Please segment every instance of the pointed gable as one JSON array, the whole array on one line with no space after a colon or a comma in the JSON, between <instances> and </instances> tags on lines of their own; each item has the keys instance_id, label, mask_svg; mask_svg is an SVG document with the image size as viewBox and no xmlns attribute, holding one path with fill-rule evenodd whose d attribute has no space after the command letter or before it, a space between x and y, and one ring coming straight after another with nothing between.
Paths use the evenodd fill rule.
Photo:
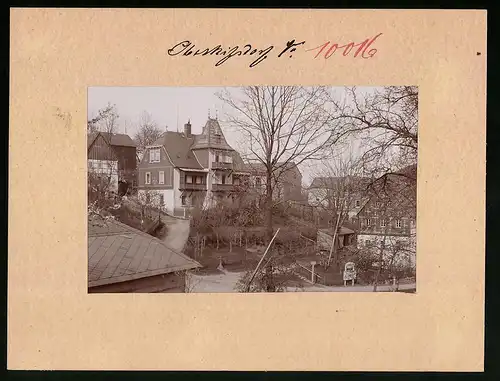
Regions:
<instances>
[{"instance_id":1,"label":"pointed gable","mask_svg":"<svg viewBox=\"0 0 500 381\"><path fill-rule=\"evenodd\" d=\"M217 149L225 150L229 150L233 151L233 149L227 142L217 119L209 118L202 130L202 134L198 136L195 143L191 148L193 150L210 148Z\"/></svg>"}]
</instances>

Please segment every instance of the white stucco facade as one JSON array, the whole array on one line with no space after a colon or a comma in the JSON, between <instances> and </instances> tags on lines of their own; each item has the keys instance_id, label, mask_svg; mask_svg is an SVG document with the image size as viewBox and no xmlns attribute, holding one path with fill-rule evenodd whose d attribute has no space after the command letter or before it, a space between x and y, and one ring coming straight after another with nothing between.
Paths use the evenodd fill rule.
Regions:
<instances>
[{"instance_id":1,"label":"white stucco facade","mask_svg":"<svg viewBox=\"0 0 500 381\"><path fill-rule=\"evenodd\" d=\"M88 159L88 172L104 178L109 179L109 184L108 189L111 191L118 192L118 161L104 160Z\"/></svg>"}]
</instances>

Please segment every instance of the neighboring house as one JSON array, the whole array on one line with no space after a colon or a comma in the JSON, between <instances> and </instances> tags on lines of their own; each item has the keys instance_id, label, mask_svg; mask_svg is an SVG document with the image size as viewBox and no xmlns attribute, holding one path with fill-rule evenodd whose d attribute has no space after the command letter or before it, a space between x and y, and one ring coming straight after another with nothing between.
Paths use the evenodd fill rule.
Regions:
<instances>
[{"instance_id":1,"label":"neighboring house","mask_svg":"<svg viewBox=\"0 0 500 381\"><path fill-rule=\"evenodd\" d=\"M88 293L168 292L186 292L186 271L202 267L199 263L183 254L174 251L168 247L159 239L112 219L108 220L99 219L89 219L88 224Z\"/></svg>"},{"instance_id":2,"label":"neighboring house","mask_svg":"<svg viewBox=\"0 0 500 381\"><path fill-rule=\"evenodd\" d=\"M185 123L183 132L166 131L152 146L146 147L143 158L138 167L138 180L139 196L149 197L153 195L162 208L176 215L182 215L193 206L212 206L224 199L230 200L236 185L240 184L248 176L243 167L243 162L240 156L227 142L217 119L209 118L204 127L201 134L193 134L191 122Z\"/></svg>"},{"instance_id":3,"label":"neighboring house","mask_svg":"<svg viewBox=\"0 0 500 381\"><path fill-rule=\"evenodd\" d=\"M276 166L277 179L272 179L274 188L273 193L273 197L276 201L291 202L304 202L304 197L302 191L302 175L297 165L293 162L285 163L278 162ZM259 163L250 163L245 166L251 177L250 180L252 185L265 192L267 180L265 164Z\"/></svg>"},{"instance_id":4,"label":"neighboring house","mask_svg":"<svg viewBox=\"0 0 500 381\"><path fill-rule=\"evenodd\" d=\"M101 146L105 142L114 154L114 158L117 162L117 166L116 173L118 177L117 183L125 183L129 186L137 186L137 177L136 173L137 165L137 152L136 145L129 135L123 134L113 134L105 132L95 132L88 135L88 155L90 160L91 154L90 150L96 140Z\"/></svg>"},{"instance_id":5,"label":"neighboring house","mask_svg":"<svg viewBox=\"0 0 500 381\"><path fill-rule=\"evenodd\" d=\"M416 237L416 166L410 166L399 172L387 176L377 184L377 180L369 195L369 199L356 216L359 225L358 242L359 246L374 247L376 251L383 246L387 252L400 248L406 252L411 253L411 263L415 265ZM404 171L410 174L414 171L415 178L400 175Z\"/></svg>"},{"instance_id":6,"label":"neighboring house","mask_svg":"<svg viewBox=\"0 0 500 381\"><path fill-rule=\"evenodd\" d=\"M119 161L115 151L103 134L99 132L88 135L87 146L87 156L89 181L92 182L91 187L99 183L99 185L106 184L103 188L107 191L114 192L118 191L119 174L118 171Z\"/></svg>"},{"instance_id":7,"label":"neighboring house","mask_svg":"<svg viewBox=\"0 0 500 381\"><path fill-rule=\"evenodd\" d=\"M329 211L334 211L338 205L334 205L342 200L339 189L344 189L347 214L348 219L352 222L355 217L359 212L368 199L366 195L366 186L369 180L365 178L354 176L347 176L343 177L315 177L308 189L307 195L308 205Z\"/></svg>"}]
</instances>

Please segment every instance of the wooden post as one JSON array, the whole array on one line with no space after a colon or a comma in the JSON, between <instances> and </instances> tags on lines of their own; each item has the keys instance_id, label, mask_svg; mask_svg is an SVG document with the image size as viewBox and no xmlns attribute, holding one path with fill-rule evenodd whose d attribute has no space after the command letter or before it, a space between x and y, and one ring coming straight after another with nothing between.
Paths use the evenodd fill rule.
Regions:
<instances>
[{"instance_id":1,"label":"wooden post","mask_svg":"<svg viewBox=\"0 0 500 381\"><path fill-rule=\"evenodd\" d=\"M316 263L315 261L311 261L311 267L312 265L311 274L311 281L314 285L315 281L315 267Z\"/></svg>"},{"instance_id":2,"label":"wooden post","mask_svg":"<svg viewBox=\"0 0 500 381\"><path fill-rule=\"evenodd\" d=\"M279 227L271 240L268 245L262 257L256 267L246 287L246 292L248 292L250 288L250 286L259 268L268 252L273 242L280 230L280 228Z\"/></svg>"}]
</instances>

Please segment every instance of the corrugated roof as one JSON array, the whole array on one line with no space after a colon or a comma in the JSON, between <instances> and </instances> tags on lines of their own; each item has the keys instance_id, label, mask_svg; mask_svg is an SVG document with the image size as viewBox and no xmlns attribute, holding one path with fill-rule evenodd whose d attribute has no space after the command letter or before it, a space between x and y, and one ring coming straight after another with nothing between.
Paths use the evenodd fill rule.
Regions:
<instances>
[{"instance_id":1,"label":"corrugated roof","mask_svg":"<svg viewBox=\"0 0 500 381\"><path fill-rule=\"evenodd\" d=\"M127 281L162 274L202 267L199 263L185 255L174 251L168 247L160 240L150 235L114 220L100 220L89 220L88 233L88 286L91 287Z\"/></svg>"}]
</instances>

